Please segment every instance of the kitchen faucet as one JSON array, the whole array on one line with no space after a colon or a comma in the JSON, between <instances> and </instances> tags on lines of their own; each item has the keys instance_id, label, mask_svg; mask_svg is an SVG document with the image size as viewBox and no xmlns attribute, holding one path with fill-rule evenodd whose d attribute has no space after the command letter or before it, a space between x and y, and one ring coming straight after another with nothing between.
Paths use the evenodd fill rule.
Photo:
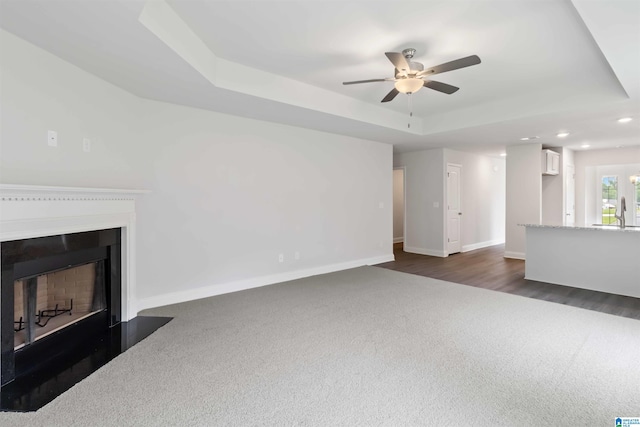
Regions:
<instances>
[{"instance_id":1,"label":"kitchen faucet","mask_svg":"<svg viewBox=\"0 0 640 427\"><path fill-rule=\"evenodd\" d=\"M624 195L621 199L620 203L621 213L620 215L617 215L617 208L616 210L616 214L614 214L615 218L620 221L620 228L624 229L626 224L625 225L625 220L626 202Z\"/></svg>"}]
</instances>

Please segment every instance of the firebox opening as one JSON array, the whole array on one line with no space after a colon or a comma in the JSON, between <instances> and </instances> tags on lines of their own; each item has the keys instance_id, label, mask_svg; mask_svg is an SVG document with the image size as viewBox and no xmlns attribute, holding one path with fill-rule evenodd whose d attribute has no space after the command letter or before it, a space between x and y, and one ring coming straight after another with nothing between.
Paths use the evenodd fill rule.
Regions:
<instances>
[{"instance_id":1,"label":"firebox opening","mask_svg":"<svg viewBox=\"0 0 640 427\"><path fill-rule=\"evenodd\" d=\"M33 277L22 278L14 282L14 350L17 350L83 319L106 310L107 308L104 275L104 261L99 261L62 269Z\"/></svg>"},{"instance_id":2,"label":"firebox opening","mask_svg":"<svg viewBox=\"0 0 640 427\"><path fill-rule=\"evenodd\" d=\"M2 387L15 380L34 372L47 371L49 364L74 352L74 349L93 339L101 339L110 329L121 322L122 306L122 269L121 228L108 229L1 242L2 271L0 332L0 383ZM22 295L16 298L16 292Z\"/></svg>"}]
</instances>

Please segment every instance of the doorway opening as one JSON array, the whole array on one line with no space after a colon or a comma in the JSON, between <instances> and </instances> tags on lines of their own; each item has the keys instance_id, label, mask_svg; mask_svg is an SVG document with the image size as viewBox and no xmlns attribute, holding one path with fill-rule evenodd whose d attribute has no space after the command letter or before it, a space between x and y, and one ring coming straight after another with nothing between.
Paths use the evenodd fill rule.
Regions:
<instances>
[{"instance_id":1,"label":"doorway opening","mask_svg":"<svg viewBox=\"0 0 640 427\"><path fill-rule=\"evenodd\" d=\"M406 236L406 223L405 219L406 213L406 199L405 176L405 167L400 167L393 170L393 244L404 243Z\"/></svg>"}]
</instances>

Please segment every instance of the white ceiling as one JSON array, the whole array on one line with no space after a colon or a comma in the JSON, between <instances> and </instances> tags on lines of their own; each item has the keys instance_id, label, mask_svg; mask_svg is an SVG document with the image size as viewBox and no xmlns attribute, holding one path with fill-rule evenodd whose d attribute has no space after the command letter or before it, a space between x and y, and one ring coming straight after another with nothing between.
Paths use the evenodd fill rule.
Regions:
<instances>
[{"instance_id":1,"label":"white ceiling","mask_svg":"<svg viewBox=\"0 0 640 427\"><path fill-rule=\"evenodd\" d=\"M537 135L544 145L578 147L585 142L593 149L640 144L640 0L566 0L378 1L289 1L131 0L0 0L0 27L94 74L141 97L349 135L394 144L395 152L445 146L496 155L508 144L523 144L520 137ZM428 67L476 53L482 60L482 64L438 75L433 79L461 87L453 96L425 89L413 95L414 116L409 129L407 96L401 94L392 102L381 104L380 99L393 87L391 82L344 86L343 81L390 77L394 69L384 55L384 51L400 51L407 47L417 48L416 60ZM620 125L615 119L626 116L636 118L630 124ZM561 129L572 133L562 141L554 136Z\"/></svg>"}]
</instances>

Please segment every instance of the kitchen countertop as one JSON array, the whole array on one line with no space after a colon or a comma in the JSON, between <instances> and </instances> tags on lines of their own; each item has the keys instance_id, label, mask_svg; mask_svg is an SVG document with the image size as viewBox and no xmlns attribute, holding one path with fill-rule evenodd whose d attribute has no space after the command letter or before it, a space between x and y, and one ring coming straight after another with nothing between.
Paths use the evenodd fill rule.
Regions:
<instances>
[{"instance_id":1,"label":"kitchen countertop","mask_svg":"<svg viewBox=\"0 0 640 427\"><path fill-rule=\"evenodd\" d=\"M612 225L607 225L597 226L593 225L589 226L572 226L556 225L534 224L517 224L520 226L536 228L548 228L559 229L578 230L601 231L625 232L636 233L640 233L640 227L634 227L628 226L622 230L620 227Z\"/></svg>"}]
</instances>

